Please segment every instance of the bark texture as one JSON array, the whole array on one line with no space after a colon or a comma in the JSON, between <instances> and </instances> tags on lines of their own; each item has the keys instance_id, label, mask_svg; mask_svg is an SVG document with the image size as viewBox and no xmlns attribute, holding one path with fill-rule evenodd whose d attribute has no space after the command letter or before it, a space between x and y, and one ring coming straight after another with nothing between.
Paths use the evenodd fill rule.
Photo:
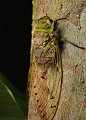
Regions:
<instances>
[{"instance_id":1,"label":"bark texture","mask_svg":"<svg viewBox=\"0 0 86 120\"><path fill-rule=\"evenodd\" d=\"M63 68L63 81L62 85L61 96L58 108L55 116L53 120L86 120L86 49L84 50L83 50L68 43L62 43L60 47L61 47L62 64ZM33 15L32 17L33 21L32 25L33 29L32 33L34 30L35 26L34 21L39 18L44 16L47 14L50 18L54 20L64 17L69 13L70 13L69 17L65 20L59 21L58 28L58 33L56 34L62 38L66 38L67 40L72 42L81 47L82 47L86 48L86 1L85 3L86 0L51 0L33 0ZM28 120L41 120L37 112L35 107L33 98L31 97L30 101L31 103L30 107L29 105L29 110L33 116L33 118L29 119L29 115L28 117ZM35 113L33 112L34 110L35 112Z\"/></svg>"}]
</instances>

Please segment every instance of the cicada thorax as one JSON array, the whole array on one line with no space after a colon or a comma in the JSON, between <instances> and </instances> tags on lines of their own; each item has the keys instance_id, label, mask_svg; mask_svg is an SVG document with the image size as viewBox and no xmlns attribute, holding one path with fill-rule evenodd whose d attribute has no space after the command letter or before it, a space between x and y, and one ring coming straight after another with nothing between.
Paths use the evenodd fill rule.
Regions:
<instances>
[{"instance_id":1,"label":"cicada thorax","mask_svg":"<svg viewBox=\"0 0 86 120\"><path fill-rule=\"evenodd\" d=\"M60 76L59 71L55 65L55 39L51 33L48 31L51 30L52 32L52 26L51 24L46 22L47 19L50 19L46 16L42 18L40 18L35 31L33 35L33 41L34 57L33 55L34 61L34 69L31 74L32 88L32 95L34 99L35 104L38 112L42 120L52 120L55 114L59 101L60 90L61 84L61 80Z\"/></svg>"}]
</instances>

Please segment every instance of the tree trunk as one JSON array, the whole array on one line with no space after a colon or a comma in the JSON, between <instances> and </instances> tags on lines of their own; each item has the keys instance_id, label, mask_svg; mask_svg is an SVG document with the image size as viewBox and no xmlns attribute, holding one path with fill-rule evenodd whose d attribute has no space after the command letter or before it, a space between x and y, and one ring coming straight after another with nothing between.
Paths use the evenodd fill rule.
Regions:
<instances>
[{"instance_id":1,"label":"tree trunk","mask_svg":"<svg viewBox=\"0 0 86 120\"><path fill-rule=\"evenodd\" d=\"M60 32L60 37L66 39L71 42L77 45L77 46L72 45L68 43L64 43L64 42L60 45L61 49L61 54L63 70L63 80L62 84L61 95L58 108L54 118L52 119L55 120L86 120L86 49L80 49L78 46L86 48L86 4L85 0L59 0L33 0L33 24L32 22L33 32L35 27L34 20L35 22L35 20L44 16L47 14L52 20L54 20L65 17L68 13L70 13L69 17L65 20L59 21L58 28L58 36ZM31 94L30 102L29 108L30 114L33 116L30 119L28 114L28 120L41 120L38 113L37 114L37 110L35 114L33 111L35 111L36 107L34 103L34 101L32 96Z\"/></svg>"}]
</instances>

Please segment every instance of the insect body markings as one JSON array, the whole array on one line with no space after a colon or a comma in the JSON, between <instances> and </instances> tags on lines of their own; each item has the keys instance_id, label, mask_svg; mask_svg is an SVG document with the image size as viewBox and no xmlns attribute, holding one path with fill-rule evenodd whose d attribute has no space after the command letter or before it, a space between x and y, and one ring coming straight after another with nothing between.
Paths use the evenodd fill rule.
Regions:
<instances>
[{"instance_id":1,"label":"insect body markings","mask_svg":"<svg viewBox=\"0 0 86 120\"><path fill-rule=\"evenodd\" d=\"M40 120L52 120L54 117L58 107L60 99L61 94L62 82L62 76L63 78L62 71L62 65L60 51L57 39L56 38L54 28L54 23L57 22L52 20L47 16L45 16L41 18L36 20L35 22L36 24L36 28L33 34L33 37L31 47L30 69L29 68L30 84L30 89L29 91L31 100L30 98L29 101L29 106L32 110L31 102L34 101L38 115L40 116ZM79 48L84 50L86 48L80 47L78 46L69 41L65 40L66 42L71 44ZM29 115L31 119L33 119L32 115L29 108ZM65 19L68 17L68 13L67 16L64 18L62 19ZM61 41L64 41L64 39L61 39ZM61 19L57 19L60 20L62 20Z\"/></svg>"},{"instance_id":2,"label":"insect body markings","mask_svg":"<svg viewBox=\"0 0 86 120\"><path fill-rule=\"evenodd\" d=\"M32 46L31 55L31 64L30 69L32 69L30 75L31 73L31 93L33 97L37 111L41 119L42 120L52 120L55 115L59 102L60 98L61 90L62 77L61 60L59 48L58 43L57 43L55 38L53 28L54 30L53 24L53 20L51 20L48 16L44 16L43 18L37 19L35 23L37 24L36 28L33 34Z\"/></svg>"}]
</instances>

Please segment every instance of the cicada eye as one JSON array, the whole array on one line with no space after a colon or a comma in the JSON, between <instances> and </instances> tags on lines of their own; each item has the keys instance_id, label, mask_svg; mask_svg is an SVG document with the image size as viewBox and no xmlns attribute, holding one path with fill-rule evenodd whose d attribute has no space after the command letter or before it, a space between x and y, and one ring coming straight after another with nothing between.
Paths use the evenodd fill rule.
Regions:
<instances>
[{"instance_id":1,"label":"cicada eye","mask_svg":"<svg viewBox=\"0 0 86 120\"><path fill-rule=\"evenodd\" d=\"M48 18L47 20L47 24L48 23L52 24L54 22L52 20Z\"/></svg>"},{"instance_id":2,"label":"cicada eye","mask_svg":"<svg viewBox=\"0 0 86 120\"><path fill-rule=\"evenodd\" d=\"M38 22L38 18L35 22L36 25Z\"/></svg>"}]
</instances>

